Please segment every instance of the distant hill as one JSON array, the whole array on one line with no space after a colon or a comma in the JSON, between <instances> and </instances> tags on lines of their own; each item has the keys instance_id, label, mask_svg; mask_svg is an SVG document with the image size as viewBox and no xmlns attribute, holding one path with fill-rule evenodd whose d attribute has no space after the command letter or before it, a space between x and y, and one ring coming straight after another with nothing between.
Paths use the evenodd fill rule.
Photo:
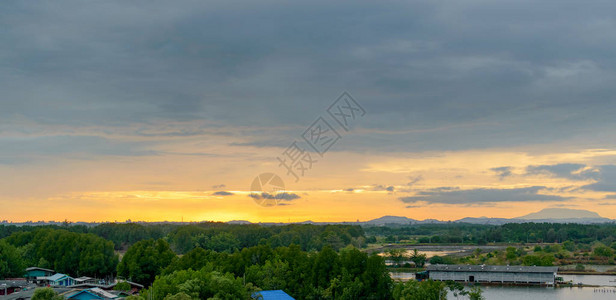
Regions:
<instances>
[{"instance_id":1,"label":"distant hill","mask_svg":"<svg viewBox=\"0 0 616 300\"><path fill-rule=\"evenodd\" d=\"M361 222L367 225L379 225L394 224L405 225L416 224L418 220L411 219L406 217L394 216L384 216L379 218L365 222Z\"/></svg>"},{"instance_id":2,"label":"distant hill","mask_svg":"<svg viewBox=\"0 0 616 300\"><path fill-rule=\"evenodd\" d=\"M514 222L516 221L512 219L502 218L494 218L482 217L476 218L470 217L466 217L464 218L456 221L454 222L461 223L479 224L486 225L501 225Z\"/></svg>"},{"instance_id":3,"label":"distant hill","mask_svg":"<svg viewBox=\"0 0 616 300\"><path fill-rule=\"evenodd\" d=\"M608 218L601 217L598 213L586 210L561 208L547 208L539 211L522 216L513 218L468 217L453 221L443 221L432 219L417 220L403 216L393 216L389 215L363 222L359 221L337 222L316 222L309 220L301 222L263 222L255 223L245 220L236 220L225 222L229 224L238 224L242 225L251 224L258 224L268 226L277 226L291 224L306 224L321 225L334 224L351 225L374 226L384 226L388 225L397 226L424 224L460 223L490 225L501 225L511 223L526 223L530 222L541 223L573 223L584 224L613 223L616 221ZM7 221L0 221L0 225L32 226L49 225L63 225L63 222L48 221L11 223ZM172 222L165 221L161 222L134 222L141 224L169 224L184 225L193 224L196 222ZM90 222L75 222L70 225L96 226L103 223ZM129 223L132 221L128 220L120 223Z\"/></svg>"},{"instance_id":4,"label":"distant hill","mask_svg":"<svg viewBox=\"0 0 616 300\"><path fill-rule=\"evenodd\" d=\"M548 223L572 223L589 224L613 222L614 220L601 217L598 213L586 210L559 208L547 208L540 211L519 217L513 218L466 217L452 222L457 223L482 224L489 225L501 225L509 223L525 223L529 222ZM399 216L385 216L370 221L357 223L363 225L381 226L386 225L432 224L445 223L447 221L440 221L432 219L427 219L422 221Z\"/></svg>"},{"instance_id":5,"label":"distant hill","mask_svg":"<svg viewBox=\"0 0 616 300\"><path fill-rule=\"evenodd\" d=\"M242 225L253 224L249 221L243 220L234 220L226 222L229 224L237 224Z\"/></svg>"},{"instance_id":6,"label":"distant hill","mask_svg":"<svg viewBox=\"0 0 616 300\"><path fill-rule=\"evenodd\" d=\"M582 219L607 219L601 217L598 213L586 210L577 209L559 208L547 208L539 211L515 218L516 219L534 220L541 219L575 219L577 218Z\"/></svg>"}]
</instances>

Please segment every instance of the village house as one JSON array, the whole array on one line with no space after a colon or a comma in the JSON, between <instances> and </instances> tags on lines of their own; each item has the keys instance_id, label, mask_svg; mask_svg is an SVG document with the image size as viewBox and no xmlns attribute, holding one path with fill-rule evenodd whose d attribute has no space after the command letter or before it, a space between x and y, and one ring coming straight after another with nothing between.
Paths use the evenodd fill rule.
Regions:
<instances>
[{"instance_id":1,"label":"village house","mask_svg":"<svg viewBox=\"0 0 616 300\"><path fill-rule=\"evenodd\" d=\"M65 274L59 273L57 273L53 275L52 276L39 278L39 280L43 282L43 284L51 286L67 286L65 287L71 286L75 284L74 278Z\"/></svg>"},{"instance_id":2,"label":"village house","mask_svg":"<svg viewBox=\"0 0 616 300\"><path fill-rule=\"evenodd\" d=\"M37 267L28 267L30 268L26 268L26 274L23 276L25 277L27 281L38 284L40 284L43 282L39 282L39 278L45 278L51 276L55 273L54 270Z\"/></svg>"},{"instance_id":3,"label":"village house","mask_svg":"<svg viewBox=\"0 0 616 300\"><path fill-rule=\"evenodd\" d=\"M23 278L19 278L11 279L7 278L6 280L0 280L0 295L5 296L3 295L8 295L21 290L27 286L28 282Z\"/></svg>"}]
</instances>

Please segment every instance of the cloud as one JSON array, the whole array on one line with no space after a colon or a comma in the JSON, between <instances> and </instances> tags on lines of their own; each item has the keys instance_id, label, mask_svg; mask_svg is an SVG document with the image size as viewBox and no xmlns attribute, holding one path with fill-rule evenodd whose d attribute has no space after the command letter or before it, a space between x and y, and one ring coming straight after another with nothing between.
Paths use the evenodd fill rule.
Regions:
<instances>
[{"instance_id":1,"label":"cloud","mask_svg":"<svg viewBox=\"0 0 616 300\"><path fill-rule=\"evenodd\" d=\"M225 191L218 191L214 193L213 194L213 195L220 196L227 196L234 195L233 193Z\"/></svg>"},{"instance_id":2,"label":"cloud","mask_svg":"<svg viewBox=\"0 0 616 300\"><path fill-rule=\"evenodd\" d=\"M219 189L224 188L227 186L224 184L219 184L217 185L213 185L212 188L215 189Z\"/></svg>"},{"instance_id":3,"label":"cloud","mask_svg":"<svg viewBox=\"0 0 616 300\"><path fill-rule=\"evenodd\" d=\"M408 182L407 185L408 186L412 186L422 180L423 180L423 176L421 175L417 176L414 176L416 177L410 176L409 179L412 180Z\"/></svg>"},{"instance_id":4,"label":"cloud","mask_svg":"<svg viewBox=\"0 0 616 300\"><path fill-rule=\"evenodd\" d=\"M481 204L499 202L519 202L542 201L563 201L569 199L562 196L538 194L546 188L543 186L532 186L532 187L509 189L504 189L482 188L478 189L464 190L454 187L442 187L420 192L416 196L402 197L398 198L403 202L410 203L425 202L429 204L441 203L442 204Z\"/></svg>"},{"instance_id":5,"label":"cloud","mask_svg":"<svg viewBox=\"0 0 616 300\"><path fill-rule=\"evenodd\" d=\"M616 194L610 194L612 195L608 195L604 198L607 199L616 199Z\"/></svg>"},{"instance_id":6,"label":"cloud","mask_svg":"<svg viewBox=\"0 0 616 300\"><path fill-rule=\"evenodd\" d=\"M276 194L272 194L264 192L260 193L262 194L253 193L249 194L249 197L259 200L264 199L274 199L287 201L291 201L302 198L300 196L294 193L287 193L285 192Z\"/></svg>"},{"instance_id":7,"label":"cloud","mask_svg":"<svg viewBox=\"0 0 616 300\"><path fill-rule=\"evenodd\" d=\"M582 188L595 191L612 192L616 192L616 165L603 165L598 167L599 172L597 177L598 177L595 183L583 186Z\"/></svg>"},{"instance_id":8,"label":"cloud","mask_svg":"<svg viewBox=\"0 0 616 300\"><path fill-rule=\"evenodd\" d=\"M496 172L501 181L508 177L512 175L511 169L512 171L512 167L504 166L506 167L502 167L492 168L489 170Z\"/></svg>"},{"instance_id":9,"label":"cloud","mask_svg":"<svg viewBox=\"0 0 616 300\"><path fill-rule=\"evenodd\" d=\"M324 1L283 4L271 0L257 5L246 0L238 8L226 3L172 3L154 0L150 5L157 16L119 1L109 1L92 10L86 4L60 0L52 5L35 4L24 1L4 3L0 13L5 29L0 37L0 52L5 63L0 71L0 88L3 92L1 116L3 123L16 124L16 115L37 124L88 125L108 130L127 123L140 125L186 120L210 120L223 128L231 125L265 127L284 125L306 127L344 88L350 91L368 112L360 125L374 132L338 144L340 150L418 151L429 150L454 150L547 143L577 137L586 132L598 133L582 139L607 140L616 121L610 116L616 107L613 100L616 59L608 49L616 48L616 40L603 36L614 30L608 12L616 8L616 4L608 4L602 9L564 4L563 14L553 15L548 8L538 8L526 1L510 1L506 3L462 2L452 6L437 2L397 2L385 7L367 1L351 6ZM228 141L240 145L254 143L281 146L278 132L270 132L252 141ZM198 134L202 131L178 128L168 135L180 137Z\"/></svg>"},{"instance_id":10,"label":"cloud","mask_svg":"<svg viewBox=\"0 0 616 300\"><path fill-rule=\"evenodd\" d=\"M375 191L386 191L391 192L395 191L395 187L390 185L391 186L382 185L378 184L374 184L370 189L370 190Z\"/></svg>"},{"instance_id":11,"label":"cloud","mask_svg":"<svg viewBox=\"0 0 616 300\"><path fill-rule=\"evenodd\" d=\"M423 205L406 205L405 208L419 208L424 207Z\"/></svg>"},{"instance_id":12,"label":"cloud","mask_svg":"<svg viewBox=\"0 0 616 300\"><path fill-rule=\"evenodd\" d=\"M600 172L596 169L590 168L586 168L586 165L582 164L563 163L563 164L548 165L544 165L528 166L526 169L526 175L548 175L554 177L564 178L574 180L581 180L596 179Z\"/></svg>"}]
</instances>

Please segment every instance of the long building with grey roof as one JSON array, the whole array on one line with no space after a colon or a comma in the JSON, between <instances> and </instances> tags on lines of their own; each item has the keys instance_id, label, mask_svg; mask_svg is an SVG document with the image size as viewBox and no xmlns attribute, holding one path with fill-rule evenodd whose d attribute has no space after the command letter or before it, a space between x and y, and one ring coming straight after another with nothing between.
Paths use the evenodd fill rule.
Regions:
<instances>
[{"instance_id":1,"label":"long building with grey roof","mask_svg":"<svg viewBox=\"0 0 616 300\"><path fill-rule=\"evenodd\" d=\"M490 283L513 284L526 284L549 285L554 285L558 268L559 267L526 266L506 266L484 265L427 265L428 278L433 280L444 281L450 280L454 281L472 283Z\"/></svg>"}]
</instances>

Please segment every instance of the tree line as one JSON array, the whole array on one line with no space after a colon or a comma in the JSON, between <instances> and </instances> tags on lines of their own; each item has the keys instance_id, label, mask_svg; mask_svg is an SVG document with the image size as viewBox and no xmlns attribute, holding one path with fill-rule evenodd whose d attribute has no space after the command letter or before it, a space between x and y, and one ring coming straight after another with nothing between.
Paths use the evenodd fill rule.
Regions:
<instances>
[{"instance_id":1,"label":"tree line","mask_svg":"<svg viewBox=\"0 0 616 300\"><path fill-rule=\"evenodd\" d=\"M320 250L327 245L336 251L348 245L359 247L365 246L365 237L361 226L329 225L325 226L307 225L267 226L230 224L211 222L189 225L163 224L102 224L94 227L65 225L29 226L0 225L0 278L23 276L26 267L33 266L53 269L58 272L79 276L103 277L115 274L118 267L119 258L115 251L131 250L132 246L141 241L156 240L164 241L172 250L174 254L184 254L196 248L206 249L221 253L233 253L245 248L267 245L273 248L292 245L298 245L303 251Z\"/></svg>"},{"instance_id":2,"label":"tree line","mask_svg":"<svg viewBox=\"0 0 616 300\"><path fill-rule=\"evenodd\" d=\"M382 226L364 227L368 241L376 241L377 236L382 242L393 243L404 241L414 241L420 243L459 243L480 245L490 243L561 243L568 240L577 244L590 244L596 241L609 245L616 240L616 224L586 224L536 223L513 223L501 225L482 225L459 223L451 223L447 224L429 224L394 226Z\"/></svg>"}]
</instances>

